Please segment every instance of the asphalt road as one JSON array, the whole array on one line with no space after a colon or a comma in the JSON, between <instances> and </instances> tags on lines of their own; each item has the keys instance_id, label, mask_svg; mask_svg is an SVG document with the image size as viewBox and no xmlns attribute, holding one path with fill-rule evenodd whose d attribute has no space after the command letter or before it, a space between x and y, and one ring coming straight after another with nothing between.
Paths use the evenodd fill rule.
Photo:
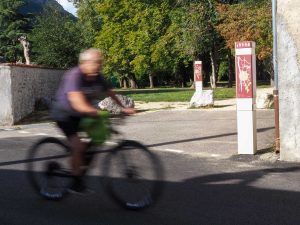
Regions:
<instances>
[{"instance_id":1,"label":"asphalt road","mask_svg":"<svg viewBox=\"0 0 300 225\"><path fill-rule=\"evenodd\" d=\"M166 170L164 195L156 205L146 210L139 212L132 212L121 209L108 198L101 185L101 173L89 175L88 184L96 193L85 197L72 195L60 202L51 202L43 200L33 192L26 177L26 155L28 147L34 142L44 136L62 136L52 124L41 124L21 126L16 130L0 130L0 225L156 225L166 225L233 224L285 224L300 224L300 166L296 164L274 161L261 160L260 156L265 154L268 148L272 145L274 132L272 111L258 111L258 156L236 156L236 120L234 111L222 112L192 110L188 111L164 111L142 114L134 116L127 120L126 126L121 127L127 137L141 141L159 155L163 162ZM101 154L97 163L101 163Z\"/></svg>"}]
</instances>

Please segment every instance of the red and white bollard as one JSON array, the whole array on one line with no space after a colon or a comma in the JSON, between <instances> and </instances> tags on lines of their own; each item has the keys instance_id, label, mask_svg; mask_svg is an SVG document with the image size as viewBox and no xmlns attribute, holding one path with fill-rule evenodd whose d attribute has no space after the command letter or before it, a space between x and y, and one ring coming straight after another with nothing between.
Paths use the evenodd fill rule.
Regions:
<instances>
[{"instance_id":1,"label":"red and white bollard","mask_svg":"<svg viewBox=\"0 0 300 225\"><path fill-rule=\"evenodd\" d=\"M236 70L236 91L237 113L238 146L238 154L255 154L257 150L257 142L256 119L256 63L255 46L255 42L246 41L244 42L236 42L235 44L236 54L235 58Z\"/></svg>"},{"instance_id":2,"label":"red and white bollard","mask_svg":"<svg viewBox=\"0 0 300 225\"><path fill-rule=\"evenodd\" d=\"M194 64L194 77L196 92L202 92L203 88L203 84L202 67L202 61L195 61Z\"/></svg>"},{"instance_id":3,"label":"red and white bollard","mask_svg":"<svg viewBox=\"0 0 300 225\"><path fill-rule=\"evenodd\" d=\"M212 90L203 90L203 80L202 65L202 61L195 61L194 64L194 76L195 88L196 90L191 100L190 101L190 107L210 107L214 105L213 92Z\"/></svg>"}]
</instances>

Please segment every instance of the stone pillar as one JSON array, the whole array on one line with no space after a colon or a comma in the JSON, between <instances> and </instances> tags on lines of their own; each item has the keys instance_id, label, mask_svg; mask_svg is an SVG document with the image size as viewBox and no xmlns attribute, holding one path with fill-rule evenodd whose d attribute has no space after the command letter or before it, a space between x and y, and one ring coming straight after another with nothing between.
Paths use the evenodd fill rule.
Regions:
<instances>
[{"instance_id":1,"label":"stone pillar","mask_svg":"<svg viewBox=\"0 0 300 225\"><path fill-rule=\"evenodd\" d=\"M281 160L290 161L300 161L300 51L300 19L299 15L300 11L300 0L277 0L278 7L277 12L278 51L278 71L279 97L280 143L280 156Z\"/></svg>"},{"instance_id":2,"label":"stone pillar","mask_svg":"<svg viewBox=\"0 0 300 225\"><path fill-rule=\"evenodd\" d=\"M235 44L236 52L235 62L236 66L236 86L237 108L237 117L238 139L238 154L255 154L257 149L257 145L256 116L256 65L255 46L255 42L238 42Z\"/></svg>"}]
</instances>

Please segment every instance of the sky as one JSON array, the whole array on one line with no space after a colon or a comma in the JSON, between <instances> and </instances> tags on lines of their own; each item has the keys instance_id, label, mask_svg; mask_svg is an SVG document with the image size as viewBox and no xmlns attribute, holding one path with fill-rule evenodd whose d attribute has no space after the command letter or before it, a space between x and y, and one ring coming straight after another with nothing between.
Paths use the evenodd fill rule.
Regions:
<instances>
[{"instance_id":1,"label":"sky","mask_svg":"<svg viewBox=\"0 0 300 225\"><path fill-rule=\"evenodd\" d=\"M57 0L58 3L62 5L65 10L73 14L74 15L76 15L76 9L73 4L73 3L68 2L68 0Z\"/></svg>"}]
</instances>

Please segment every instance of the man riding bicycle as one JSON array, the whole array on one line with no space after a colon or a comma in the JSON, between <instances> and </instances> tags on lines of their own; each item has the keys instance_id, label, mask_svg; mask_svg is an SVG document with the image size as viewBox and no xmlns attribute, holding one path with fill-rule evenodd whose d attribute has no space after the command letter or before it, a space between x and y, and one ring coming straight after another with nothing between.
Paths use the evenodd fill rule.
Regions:
<instances>
[{"instance_id":1,"label":"man riding bicycle","mask_svg":"<svg viewBox=\"0 0 300 225\"><path fill-rule=\"evenodd\" d=\"M89 49L81 52L79 59L79 66L71 69L64 75L59 88L56 94L56 99L52 107L52 116L58 126L66 136L70 145L72 151L71 156L72 175L74 176L74 182L71 188L71 192L82 192L86 189L81 177L82 173L81 166L84 166L83 157L86 147L86 143L82 142L77 133L79 129L80 120L85 117L98 117L100 110L93 105L104 92L109 96L122 108L121 111L127 114L132 114L136 111L132 108L125 108L116 96L114 91L112 90L112 86L105 80L100 72L102 68L103 60L103 55L98 49Z\"/></svg>"}]
</instances>

